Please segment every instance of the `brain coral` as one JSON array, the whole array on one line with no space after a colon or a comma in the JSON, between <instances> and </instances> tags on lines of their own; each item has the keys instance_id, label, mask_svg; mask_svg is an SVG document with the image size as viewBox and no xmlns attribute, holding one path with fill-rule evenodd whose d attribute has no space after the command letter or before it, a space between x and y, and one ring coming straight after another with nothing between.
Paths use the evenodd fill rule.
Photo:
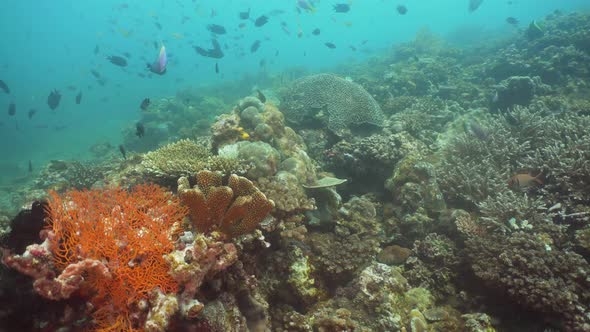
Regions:
<instances>
[{"instance_id":1,"label":"brain coral","mask_svg":"<svg viewBox=\"0 0 590 332\"><path fill-rule=\"evenodd\" d=\"M350 130L369 127L382 127L384 116L379 105L367 91L359 85L331 74L320 74L305 77L298 80L283 94L282 110L288 122L295 127L317 127L318 123L324 125L338 136L343 136Z\"/></svg>"}]
</instances>

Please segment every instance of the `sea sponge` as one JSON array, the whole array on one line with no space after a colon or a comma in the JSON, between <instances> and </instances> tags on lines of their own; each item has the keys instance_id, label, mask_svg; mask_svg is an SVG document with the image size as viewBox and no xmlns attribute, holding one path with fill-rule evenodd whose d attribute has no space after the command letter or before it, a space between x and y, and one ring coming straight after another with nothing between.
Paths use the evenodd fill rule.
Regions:
<instances>
[{"instance_id":1,"label":"sea sponge","mask_svg":"<svg viewBox=\"0 0 590 332\"><path fill-rule=\"evenodd\" d=\"M330 131L339 136L343 136L352 130L362 127L383 127L384 116L379 105L373 98L362 86L331 74L320 74L305 77L298 80L284 93L281 108L288 122L297 127L315 127L323 123Z\"/></svg>"}]
</instances>

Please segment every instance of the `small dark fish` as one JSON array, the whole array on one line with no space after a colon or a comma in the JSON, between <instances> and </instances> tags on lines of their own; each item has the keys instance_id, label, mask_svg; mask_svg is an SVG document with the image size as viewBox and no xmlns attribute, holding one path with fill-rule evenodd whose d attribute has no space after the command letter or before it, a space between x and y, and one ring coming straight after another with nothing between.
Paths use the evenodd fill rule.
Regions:
<instances>
[{"instance_id":1,"label":"small dark fish","mask_svg":"<svg viewBox=\"0 0 590 332\"><path fill-rule=\"evenodd\" d=\"M95 70L91 70L91 73L95 78L99 79L101 78L101 74Z\"/></svg>"},{"instance_id":2,"label":"small dark fish","mask_svg":"<svg viewBox=\"0 0 590 332\"><path fill-rule=\"evenodd\" d=\"M402 5L398 5L396 8L397 12L401 15L405 15L406 14L408 10L406 6Z\"/></svg>"},{"instance_id":3,"label":"small dark fish","mask_svg":"<svg viewBox=\"0 0 590 332\"><path fill-rule=\"evenodd\" d=\"M139 121L136 125L136 136L140 138L144 136L145 134L145 129L144 125L140 122Z\"/></svg>"},{"instance_id":4,"label":"small dark fish","mask_svg":"<svg viewBox=\"0 0 590 332\"><path fill-rule=\"evenodd\" d=\"M511 25L518 25L519 22L518 19L517 19L513 17L508 17L507 19L506 17L506 22Z\"/></svg>"},{"instance_id":5,"label":"small dark fish","mask_svg":"<svg viewBox=\"0 0 590 332\"><path fill-rule=\"evenodd\" d=\"M30 159L28 162L28 172L31 173L33 172L32 162Z\"/></svg>"},{"instance_id":6,"label":"small dark fish","mask_svg":"<svg viewBox=\"0 0 590 332\"><path fill-rule=\"evenodd\" d=\"M94 54L97 55L100 51L100 50L98 45L96 45L94 49Z\"/></svg>"},{"instance_id":7,"label":"small dark fish","mask_svg":"<svg viewBox=\"0 0 590 332\"><path fill-rule=\"evenodd\" d=\"M335 49L336 47L336 45L330 42L326 42L325 45L327 47L331 49Z\"/></svg>"},{"instance_id":8,"label":"small dark fish","mask_svg":"<svg viewBox=\"0 0 590 332\"><path fill-rule=\"evenodd\" d=\"M9 104L8 111L8 115L10 116L14 116L16 113L16 106L14 102L12 102Z\"/></svg>"},{"instance_id":9,"label":"small dark fish","mask_svg":"<svg viewBox=\"0 0 590 332\"><path fill-rule=\"evenodd\" d=\"M160 30L162 30L162 25L158 22L154 22L154 25Z\"/></svg>"},{"instance_id":10,"label":"small dark fish","mask_svg":"<svg viewBox=\"0 0 590 332\"><path fill-rule=\"evenodd\" d=\"M489 131L488 130L484 128L475 121L472 121L468 123L464 123L464 128L467 133L470 133L477 138L482 141L487 141L490 135Z\"/></svg>"},{"instance_id":11,"label":"small dark fish","mask_svg":"<svg viewBox=\"0 0 590 332\"><path fill-rule=\"evenodd\" d=\"M128 52L124 52L123 55L128 59L132 58L131 57L131 54Z\"/></svg>"},{"instance_id":12,"label":"small dark fish","mask_svg":"<svg viewBox=\"0 0 590 332\"><path fill-rule=\"evenodd\" d=\"M320 35L321 32L319 28L317 28L313 30L312 33L312 34L318 36L316 35Z\"/></svg>"},{"instance_id":13,"label":"small dark fish","mask_svg":"<svg viewBox=\"0 0 590 332\"><path fill-rule=\"evenodd\" d=\"M357 48L355 46L351 45L349 46L352 51L357 51Z\"/></svg>"},{"instance_id":14,"label":"small dark fish","mask_svg":"<svg viewBox=\"0 0 590 332\"><path fill-rule=\"evenodd\" d=\"M226 30L223 26L216 24L209 24L206 29L215 34L220 34L218 35L226 34Z\"/></svg>"},{"instance_id":15,"label":"small dark fish","mask_svg":"<svg viewBox=\"0 0 590 332\"><path fill-rule=\"evenodd\" d=\"M259 65L262 69L263 68L266 66L266 61L267 60L264 59L260 60Z\"/></svg>"},{"instance_id":16,"label":"small dark fish","mask_svg":"<svg viewBox=\"0 0 590 332\"><path fill-rule=\"evenodd\" d=\"M61 95L59 91L55 89L49 95L47 99L47 103L50 108L50 109L54 110L59 106L61 98Z\"/></svg>"},{"instance_id":17,"label":"small dark fish","mask_svg":"<svg viewBox=\"0 0 590 332\"><path fill-rule=\"evenodd\" d=\"M36 113L37 111L34 109L30 109L28 112L28 116L29 120L33 118L33 117Z\"/></svg>"},{"instance_id":18,"label":"small dark fish","mask_svg":"<svg viewBox=\"0 0 590 332\"><path fill-rule=\"evenodd\" d=\"M219 67L217 62L215 65L215 73L218 74L219 72Z\"/></svg>"},{"instance_id":19,"label":"small dark fish","mask_svg":"<svg viewBox=\"0 0 590 332\"><path fill-rule=\"evenodd\" d=\"M264 94L259 90L257 90L257 98L263 103L265 103L267 99L266 98Z\"/></svg>"},{"instance_id":20,"label":"small dark fish","mask_svg":"<svg viewBox=\"0 0 590 332\"><path fill-rule=\"evenodd\" d=\"M476 11L479 7L482 4L483 0L469 0L469 2L468 9L470 13Z\"/></svg>"},{"instance_id":21,"label":"small dark fish","mask_svg":"<svg viewBox=\"0 0 590 332\"><path fill-rule=\"evenodd\" d=\"M6 83L4 81L0 80L0 89L6 93L6 94L10 94L10 90Z\"/></svg>"},{"instance_id":22,"label":"small dark fish","mask_svg":"<svg viewBox=\"0 0 590 332\"><path fill-rule=\"evenodd\" d=\"M350 9L350 5L345 3L340 3L342 4L335 4L333 7L334 11L338 13L345 13L349 11Z\"/></svg>"},{"instance_id":23,"label":"small dark fish","mask_svg":"<svg viewBox=\"0 0 590 332\"><path fill-rule=\"evenodd\" d=\"M119 145L119 150L125 160L126 160L126 150L124 146L123 145Z\"/></svg>"},{"instance_id":24,"label":"small dark fish","mask_svg":"<svg viewBox=\"0 0 590 332\"><path fill-rule=\"evenodd\" d=\"M81 91L76 95L75 100L76 104L80 104L81 102L82 97L82 93Z\"/></svg>"},{"instance_id":25,"label":"small dark fish","mask_svg":"<svg viewBox=\"0 0 590 332\"><path fill-rule=\"evenodd\" d=\"M215 58L218 59L223 58L224 54L219 43L216 39L212 39L213 48L208 50L198 46L194 46L195 51L202 56L207 57Z\"/></svg>"},{"instance_id":26,"label":"small dark fish","mask_svg":"<svg viewBox=\"0 0 590 332\"><path fill-rule=\"evenodd\" d=\"M127 65L127 61L124 57L118 56L110 56L106 58L113 64L122 67L126 67Z\"/></svg>"},{"instance_id":27,"label":"small dark fish","mask_svg":"<svg viewBox=\"0 0 590 332\"><path fill-rule=\"evenodd\" d=\"M250 9L249 7L248 11L242 12L239 13L239 18L243 20L245 20L249 18L250 16Z\"/></svg>"},{"instance_id":28,"label":"small dark fish","mask_svg":"<svg viewBox=\"0 0 590 332\"><path fill-rule=\"evenodd\" d=\"M141 103L140 106L141 109L145 111L146 110L147 110L150 105L150 100L149 98L145 98Z\"/></svg>"},{"instance_id":29,"label":"small dark fish","mask_svg":"<svg viewBox=\"0 0 590 332\"><path fill-rule=\"evenodd\" d=\"M260 45L260 42L261 44L260 40L256 40L251 46L250 50L252 54L253 53L255 52L259 49Z\"/></svg>"},{"instance_id":30,"label":"small dark fish","mask_svg":"<svg viewBox=\"0 0 590 332\"><path fill-rule=\"evenodd\" d=\"M264 25L268 22L268 17L264 15L263 15L259 17L255 20L255 25L256 27L260 27Z\"/></svg>"}]
</instances>

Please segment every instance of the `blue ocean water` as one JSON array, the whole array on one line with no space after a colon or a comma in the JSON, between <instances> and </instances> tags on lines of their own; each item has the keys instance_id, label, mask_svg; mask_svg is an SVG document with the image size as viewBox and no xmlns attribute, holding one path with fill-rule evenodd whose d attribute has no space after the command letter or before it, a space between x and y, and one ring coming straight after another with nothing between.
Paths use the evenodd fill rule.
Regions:
<instances>
[{"instance_id":1,"label":"blue ocean water","mask_svg":"<svg viewBox=\"0 0 590 332\"><path fill-rule=\"evenodd\" d=\"M89 147L98 142L109 141L116 147L121 141L122 128L140 119L139 103L144 98L156 99L173 95L179 90L240 80L246 75L278 75L289 68L300 67L312 72L328 71L336 65L343 66L387 53L394 44L413 39L417 31L425 27L440 35L475 40L489 38L481 32L500 37L516 33L517 29L504 21L509 16L517 18L522 26L557 9L567 11L590 8L588 0L505 0L499 1L485 0L475 12L469 13L467 0L415 0L401 1L375 0L351 1L349 13L336 13L331 9L337 1L310 1L316 9L313 13L297 9L297 0L207 1L188 0L118 1L61 1L5 0L0 2L0 79L10 87L10 94L0 93L0 181L26 175L29 159L35 167L51 159L89 159ZM226 54L222 59L205 58L195 53L194 46L210 47L212 35L206 28L208 24L220 24L228 30L226 35L217 36ZM157 50L154 46L164 43L170 59L167 72L164 76L140 77L147 74L146 63L156 58ZM61 103L55 111L50 110L46 102L48 95L54 88L62 93ZM106 60L107 56L127 54L128 67L117 67ZM269 16L268 24L255 28L253 20L262 15ZM105 81L104 87L98 84L91 70L98 72ZM248 21L239 20L238 13L251 9ZM255 40L261 40L260 50L250 53L250 47ZM402 16L395 10L398 5L406 5L408 13ZM10 102L16 104L16 115L7 114ZM75 97L81 91L83 95L81 105L75 104ZM33 118L28 120L27 111L37 109ZM316 27L322 32L319 36L311 34ZM333 43L337 48L326 48L325 42ZM217 62L220 74L213 70ZM266 66L260 67L261 60L265 60Z\"/></svg>"}]
</instances>

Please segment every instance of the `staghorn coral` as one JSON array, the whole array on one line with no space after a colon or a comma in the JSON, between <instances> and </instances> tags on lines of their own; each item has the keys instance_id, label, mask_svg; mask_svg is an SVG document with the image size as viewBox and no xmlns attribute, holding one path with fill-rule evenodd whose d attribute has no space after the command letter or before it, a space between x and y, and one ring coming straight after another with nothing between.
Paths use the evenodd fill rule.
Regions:
<instances>
[{"instance_id":1,"label":"staghorn coral","mask_svg":"<svg viewBox=\"0 0 590 332\"><path fill-rule=\"evenodd\" d=\"M103 179L103 175L105 169L104 165L97 165L75 161L52 160L41 172L41 173L35 180L35 184L37 188L52 189L52 190L61 191L73 188L79 190L91 188L96 183Z\"/></svg>"},{"instance_id":2,"label":"staghorn coral","mask_svg":"<svg viewBox=\"0 0 590 332\"><path fill-rule=\"evenodd\" d=\"M473 238L466 242L468 256L475 274L494 290L503 292L514 301L527 309L558 319L563 328L568 331L584 331L590 329L590 316L588 310L590 306L590 265L583 257L571 251L560 248L556 245L548 247L546 240L537 233L519 231L512 233L508 236L497 236Z\"/></svg>"},{"instance_id":3,"label":"staghorn coral","mask_svg":"<svg viewBox=\"0 0 590 332\"><path fill-rule=\"evenodd\" d=\"M176 142L164 146L154 151L145 154L142 165L147 173L153 176L161 178L176 178L196 173L204 168L210 154L207 148L191 140L183 139Z\"/></svg>"},{"instance_id":4,"label":"staghorn coral","mask_svg":"<svg viewBox=\"0 0 590 332\"><path fill-rule=\"evenodd\" d=\"M194 228L200 232L209 232L216 231L222 233L231 238L254 231L260 222L268 216L274 206L273 201L268 199L252 182L247 179L234 174L230 175L226 185L222 185L223 179L221 174L208 171L201 171L196 174L196 185L192 188L188 178L182 176L178 181L178 192L181 200L189 209L189 215Z\"/></svg>"},{"instance_id":5,"label":"staghorn coral","mask_svg":"<svg viewBox=\"0 0 590 332\"><path fill-rule=\"evenodd\" d=\"M321 74L305 77L294 82L292 86L283 95L282 107L287 121L300 128L309 127L317 127L319 123L323 123L330 131L339 136L343 136L364 125L368 126L379 127L383 126L384 117L380 107L370 94L365 91L361 86L331 74Z\"/></svg>"}]
</instances>

